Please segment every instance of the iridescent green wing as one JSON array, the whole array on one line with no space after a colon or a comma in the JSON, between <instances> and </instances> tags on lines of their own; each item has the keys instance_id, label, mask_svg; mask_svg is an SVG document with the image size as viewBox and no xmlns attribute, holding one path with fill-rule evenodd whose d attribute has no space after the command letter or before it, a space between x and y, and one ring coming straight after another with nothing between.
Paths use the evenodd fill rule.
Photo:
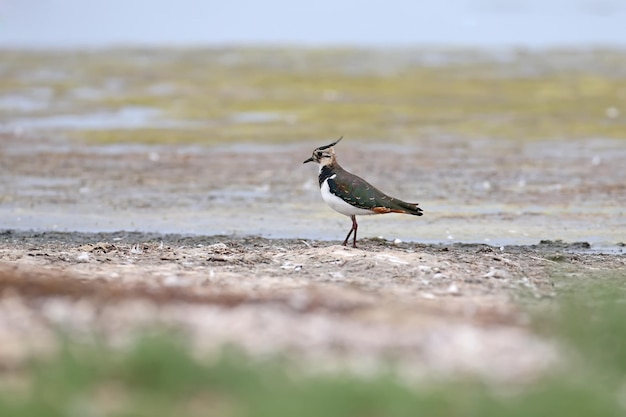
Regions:
<instances>
[{"instance_id":1,"label":"iridescent green wing","mask_svg":"<svg viewBox=\"0 0 626 417\"><path fill-rule=\"evenodd\" d=\"M423 210L415 203L408 203L387 195L356 175L343 171L338 175L334 175L328 179L329 190L333 194L341 198L348 203L358 208L368 209L378 213L389 213L391 212L411 214L421 216Z\"/></svg>"},{"instance_id":2,"label":"iridescent green wing","mask_svg":"<svg viewBox=\"0 0 626 417\"><path fill-rule=\"evenodd\" d=\"M333 194L341 198L348 203L358 208L367 209L373 209L377 207L383 207L388 205L392 199L359 177L348 173L343 175L335 176L328 179L329 190Z\"/></svg>"}]
</instances>

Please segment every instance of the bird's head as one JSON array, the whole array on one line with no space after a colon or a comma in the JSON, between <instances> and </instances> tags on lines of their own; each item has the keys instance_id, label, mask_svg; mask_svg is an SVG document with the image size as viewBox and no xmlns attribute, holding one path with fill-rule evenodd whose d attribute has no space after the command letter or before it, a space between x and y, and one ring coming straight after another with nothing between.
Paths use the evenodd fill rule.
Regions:
<instances>
[{"instance_id":1,"label":"bird's head","mask_svg":"<svg viewBox=\"0 0 626 417\"><path fill-rule=\"evenodd\" d=\"M314 150L311 157L302 163L317 162L321 167L331 165L336 162L335 152L333 146L341 141L342 137L331 144L319 147Z\"/></svg>"}]
</instances>

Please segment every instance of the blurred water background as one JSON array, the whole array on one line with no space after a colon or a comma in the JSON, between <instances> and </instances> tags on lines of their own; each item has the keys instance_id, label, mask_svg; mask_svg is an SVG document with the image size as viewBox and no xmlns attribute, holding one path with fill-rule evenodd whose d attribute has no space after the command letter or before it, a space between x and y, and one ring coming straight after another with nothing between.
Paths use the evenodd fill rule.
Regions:
<instances>
[{"instance_id":1,"label":"blurred water background","mask_svg":"<svg viewBox=\"0 0 626 417\"><path fill-rule=\"evenodd\" d=\"M433 242L535 243L542 239L582 240L610 245L622 240L626 221L623 165L626 109L626 0L557 0L339 1L295 2L283 0L171 1L0 0L0 228L75 230L133 230L211 234L258 234L272 237L343 238L347 220L323 205L317 190L316 170L300 165L313 148L345 134L341 157L347 166L394 195L419 200L428 215L418 223L404 216L388 217L383 221L363 219L363 235ZM245 163L250 172L230 168ZM379 145L395 140L400 148ZM237 207L244 213L234 217L231 207ZM390 161L403 169L389 169Z\"/></svg>"}]
</instances>

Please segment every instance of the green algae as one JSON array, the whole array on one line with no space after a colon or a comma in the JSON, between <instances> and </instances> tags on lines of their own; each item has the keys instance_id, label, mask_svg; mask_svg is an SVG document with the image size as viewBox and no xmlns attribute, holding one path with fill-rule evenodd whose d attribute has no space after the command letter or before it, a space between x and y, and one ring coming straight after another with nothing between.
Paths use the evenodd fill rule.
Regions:
<instances>
[{"instance_id":1,"label":"green algae","mask_svg":"<svg viewBox=\"0 0 626 417\"><path fill-rule=\"evenodd\" d=\"M32 88L49 88L52 92L47 114L93 112L135 106L158 109L164 120L181 122L181 127L160 129L149 125L133 130L108 129L72 131L72 135L89 141L104 142L129 141L151 143L250 141L281 142L342 134L363 139L406 141L423 135L448 134L521 140L543 138L626 137L626 109L619 108L626 95L626 52L617 50L594 50L510 51L504 55L471 50L402 50L261 48L199 49L126 49L68 52L0 52L3 61L1 86L6 93L25 94ZM277 120L240 122L233 115L250 112L278 114ZM206 123L209 127L191 129L182 125L189 121ZM86 87L97 93L86 97L75 92Z\"/></svg>"}]
</instances>

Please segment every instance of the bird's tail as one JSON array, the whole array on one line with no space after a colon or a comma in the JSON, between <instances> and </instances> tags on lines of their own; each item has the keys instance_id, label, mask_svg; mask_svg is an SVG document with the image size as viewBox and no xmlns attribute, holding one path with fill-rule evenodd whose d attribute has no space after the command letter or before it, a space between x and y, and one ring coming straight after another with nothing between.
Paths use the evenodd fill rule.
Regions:
<instances>
[{"instance_id":1,"label":"bird's tail","mask_svg":"<svg viewBox=\"0 0 626 417\"><path fill-rule=\"evenodd\" d=\"M409 203L402 201L397 201L398 206L403 209L404 213L418 216L422 216L423 215L423 211L419 206L418 208L418 203Z\"/></svg>"}]
</instances>

